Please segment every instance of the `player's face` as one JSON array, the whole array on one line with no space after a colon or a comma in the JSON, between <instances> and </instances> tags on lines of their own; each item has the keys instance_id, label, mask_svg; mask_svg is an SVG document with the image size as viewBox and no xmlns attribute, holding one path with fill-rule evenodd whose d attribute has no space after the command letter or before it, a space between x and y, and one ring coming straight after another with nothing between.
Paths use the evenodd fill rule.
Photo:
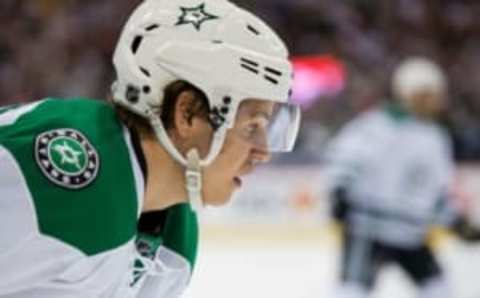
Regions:
<instances>
[{"instance_id":1,"label":"player's face","mask_svg":"<svg viewBox=\"0 0 480 298\"><path fill-rule=\"evenodd\" d=\"M418 93L405 100L405 103L408 109L413 113L422 118L433 119L439 116L444 109L446 104L443 96L439 94L432 92L425 92L421 93Z\"/></svg>"},{"instance_id":2,"label":"player's face","mask_svg":"<svg viewBox=\"0 0 480 298\"><path fill-rule=\"evenodd\" d=\"M270 154L267 149L267 128L274 109L274 104L266 101L256 100L245 100L240 106L234 127L227 132L225 142L221 152L211 165L204 169L204 175L203 192L204 203L210 205L221 205L228 202L234 191L242 186L242 178L253 171L258 164L266 162L270 160Z\"/></svg>"}]
</instances>

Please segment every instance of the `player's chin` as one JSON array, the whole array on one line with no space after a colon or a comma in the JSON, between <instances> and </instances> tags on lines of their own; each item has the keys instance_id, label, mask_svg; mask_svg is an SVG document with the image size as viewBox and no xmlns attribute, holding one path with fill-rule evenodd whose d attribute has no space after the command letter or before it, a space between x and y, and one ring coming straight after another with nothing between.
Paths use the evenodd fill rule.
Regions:
<instances>
[{"instance_id":1,"label":"player's chin","mask_svg":"<svg viewBox=\"0 0 480 298\"><path fill-rule=\"evenodd\" d=\"M218 187L206 194L204 200L207 205L214 206L222 206L229 203L234 195L235 191L239 188L237 183L233 179L230 183L226 183L221 186L223 187Z\"/></svg>"}]
</instances>

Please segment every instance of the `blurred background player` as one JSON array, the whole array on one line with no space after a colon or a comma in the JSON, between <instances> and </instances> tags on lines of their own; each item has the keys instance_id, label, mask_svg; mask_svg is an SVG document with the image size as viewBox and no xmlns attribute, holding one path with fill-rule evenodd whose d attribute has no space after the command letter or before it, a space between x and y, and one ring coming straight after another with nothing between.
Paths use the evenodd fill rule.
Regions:
<instances>
[{"instance_id":1,"label":"blurred background player","mask_svg":"<svg viewBox=\"0 0 480 298\"><path fill-rule=\"evenodd\" d=\"M480 234L469 227L456 205L450 189L453 185L454 171L451 143L447 134L436 122L447 105L447 79L439 66L430 60L416 57L405 59L394 71L392 80L393 100L365 112L346 125L332 142L327 155L333 216L344 224L341 286L336 297L347 298L367 297L375 284L380 269L390 262L400 266L418 287L418 298L442 298L453 297L441 268L427 242L427 235L430 227L435 224L451 227L457 230L461 236L469 240L479 239Z\"/></svg>"},{"instance_id":2,"label":"blurred background player","mask_svg":"<svg viewBox=\"0 0 480 298\"><path fill-rule=\"evenodd\" d=\"M234 192L242 187L242 179L260 164L269 161L272 152L291 150L297 135L300 118L299 108L288 102L291 93L292 71L287 50L280 38L259 18L227 1L221 0L146 0L135 9L125 26L113 55L116 76L110 102L81 98L67 100L48 98L28 104L0 107L0 296L7 298L156 298L179 297L189 282L196 260L198 233L197 213L208 205L219 206L227 203Z\"/></svg>"}]
</instances>

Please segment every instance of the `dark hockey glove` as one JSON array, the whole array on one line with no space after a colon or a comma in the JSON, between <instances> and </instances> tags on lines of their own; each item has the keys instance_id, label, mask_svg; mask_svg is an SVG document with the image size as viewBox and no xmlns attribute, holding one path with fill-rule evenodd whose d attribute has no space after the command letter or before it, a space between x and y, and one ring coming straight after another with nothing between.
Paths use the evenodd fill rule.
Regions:
<instances>
[{"instance_id":1,"label":"dark hockey glove","mask_svg":"<svg viewBox=\"0 0 480 298\"><path fill-rule=\"evenodd\" d=\"M480 242L480 229L472 225L464 218L459 218L454 224L452 228L455 233L463 240L467 242Z\"/></svg>"},{"instance_id":2,"label":"dark hockey glove","mask_svg":"<svg viewBox=\"0 0 480 298\"><path fill-rule=\"evenodd\" d=\"M347 191L344 187L340 187L336 189L335 189L332 194L332 204L331 209L332 217L337 220L343 222L345 221L350 208L347 197Z\"/></svg>"}]
</instances>

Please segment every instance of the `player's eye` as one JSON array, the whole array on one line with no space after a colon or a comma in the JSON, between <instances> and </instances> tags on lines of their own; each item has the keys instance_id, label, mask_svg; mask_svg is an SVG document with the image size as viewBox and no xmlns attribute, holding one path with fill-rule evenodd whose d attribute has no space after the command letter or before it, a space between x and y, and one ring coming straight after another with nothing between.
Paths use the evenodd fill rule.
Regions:
<instances>
[{"instance_id":1,"label":"player's eye","mask_svg":"<svg viewBox=\"0 0 480 298\"><path fill-rule=\"evenodd\" d=\"M246 134L250 136L255 134L255 132L259 129L258 124L254 123L252 123L248 125L247 126L245 129Z\"/></svg>"}]
</instances>

